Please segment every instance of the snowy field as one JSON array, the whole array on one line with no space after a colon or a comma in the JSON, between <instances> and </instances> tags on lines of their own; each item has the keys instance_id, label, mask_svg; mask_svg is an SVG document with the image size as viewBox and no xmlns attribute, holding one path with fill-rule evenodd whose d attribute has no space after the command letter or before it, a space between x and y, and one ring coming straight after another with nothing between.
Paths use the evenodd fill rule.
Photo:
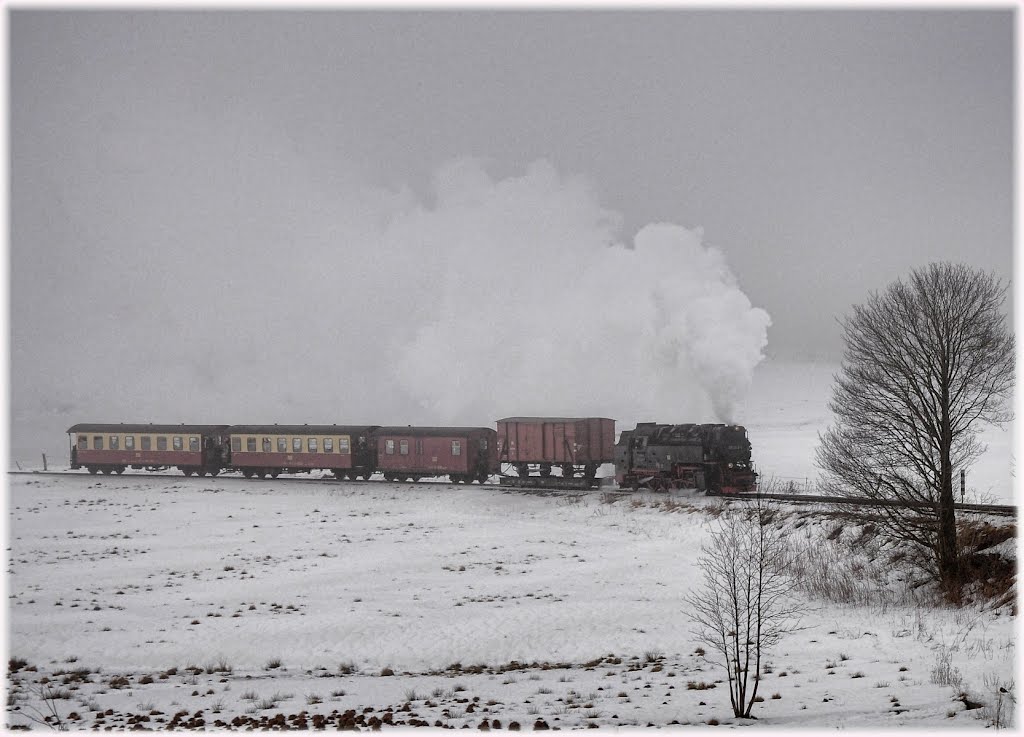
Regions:
<instances>
[{"instance_id":1,"label":"snowy field","mask_svg":"<svg viewBox=\"0 0 1024 737\"><path fill-rule=\"evenodd\" d=\"M28 724L26 714L51 715L40 680L49 677L52 711L73 728L319 726L388 724L532 730L541 722L552 728L733 723L724 673L699 657L683 599L697 581L696 559L712 513L725 501L696 495L544 494L468 486L314 481L303 483L226 478L91 477L9 476L8 613L11 667L6 725ZM1015 676L1015 618L978 609L942 610L896 605L861 607L808 601L807 629L792 635L770 656L755 709L758 728L983 729L986 709L969 709L957 695L965 690L986 702ZM835 525L813 517L792 530L812 543ZM936 684L938 670L958 676L960 686Z\"/></svg>"}]
</instances>

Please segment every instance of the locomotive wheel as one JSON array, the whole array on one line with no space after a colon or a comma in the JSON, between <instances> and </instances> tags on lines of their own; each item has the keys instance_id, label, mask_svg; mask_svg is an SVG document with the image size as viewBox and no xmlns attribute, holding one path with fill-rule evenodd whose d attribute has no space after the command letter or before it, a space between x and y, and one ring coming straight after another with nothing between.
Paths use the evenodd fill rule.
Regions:
<instances>
[{"instance_id":1,"label":"locomotive wheel","mask_svg":"<svg viewBox=\"0 0 1024 737\"><path fill-rule=\"evenodd\" d=\"M274 470L271 474L271 477L276 479L279 475L279 471L278 470Z\"/></svg>"}]
</instances>

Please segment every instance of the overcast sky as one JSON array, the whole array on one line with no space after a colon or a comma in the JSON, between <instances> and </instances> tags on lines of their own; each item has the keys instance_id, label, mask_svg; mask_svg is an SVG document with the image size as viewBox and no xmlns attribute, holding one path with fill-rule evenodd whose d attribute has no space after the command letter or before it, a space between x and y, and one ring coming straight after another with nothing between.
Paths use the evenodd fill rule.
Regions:
<instances>
[{"instance_id":1,"label":"overcast sky","mask_svg":"<svg viewBox=\"0 0 1024 737\"><path fill-rule=\"evenodd\" d=\"M1009 279L1012 270L1014 21L1010 10L759 11L676 9L644 12L359 12L15 11L10 14L11 296L11 410L16 440L86 420L257 422L490 422L496 413L618 413L675 401L696 419L725 419L761 357L837 361L842 351L837 319L873 291L929 260L956 259Z\"/></svg>"}]
</instances>

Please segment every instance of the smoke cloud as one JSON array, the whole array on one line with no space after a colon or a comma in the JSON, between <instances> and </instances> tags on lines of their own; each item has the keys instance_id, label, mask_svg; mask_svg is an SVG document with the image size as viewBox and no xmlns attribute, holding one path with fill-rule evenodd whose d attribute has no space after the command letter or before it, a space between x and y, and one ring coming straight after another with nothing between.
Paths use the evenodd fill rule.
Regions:
<instances>
[{"instance_id":1,"label":"smoke cloud","mask_svg":"<svg viewBox=\"0 0 1024 737\"><path fill-rule=\"evenodd\" d=\"M434 289L417 310L419 326L395 345L391 369L397 381L423 413L442 422L470 421L516 414L601 415L623 420L735 422L734 408L749 387L754 367L762 360L770 318L764 310L754 307L740 289L719 250L704 245L701 231L663 223L644 226L628 246L615 240L621 218L600 207L584 181L561 177L546 161L532 164L523 176L491 181L478 161L462 160L443 168L434 179L435 204L398 214L386 229L385 250L405 247L420 255L420 279Z\"/></svg>"}]
</instances>

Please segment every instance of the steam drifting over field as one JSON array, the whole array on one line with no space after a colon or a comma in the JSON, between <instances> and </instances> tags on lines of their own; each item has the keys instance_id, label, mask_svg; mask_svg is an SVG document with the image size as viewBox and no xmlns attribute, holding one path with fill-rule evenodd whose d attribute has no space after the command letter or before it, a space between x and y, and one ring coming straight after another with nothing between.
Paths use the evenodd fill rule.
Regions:
<instances>
[{"instance_id":1,"label":"steam drifting over field","mask_svg":"<svg viewBox=\"0 0 1024 737\"><path fill-rule=\"evenodd\" d=\"M731 421L734 406L749 386L754 367L760 362L770 319L764 310L753 307L736 283L721 251L703 245L702 232L671 224L649 224L627 245L616 241L620 217L600 207L585 181L561 177L547 162L534 162L523 176L493 181L477 161L461 160L442 169L434 180L435 206L416 205L397 215L386 230L383 252L413 251L426 272L412 278L426 276L415 333L397 347L396 377L427 416L448 422L523 413L594 414L620 418L655 419L672 407L674 419Z\"/></svg>"}]
</instances>

